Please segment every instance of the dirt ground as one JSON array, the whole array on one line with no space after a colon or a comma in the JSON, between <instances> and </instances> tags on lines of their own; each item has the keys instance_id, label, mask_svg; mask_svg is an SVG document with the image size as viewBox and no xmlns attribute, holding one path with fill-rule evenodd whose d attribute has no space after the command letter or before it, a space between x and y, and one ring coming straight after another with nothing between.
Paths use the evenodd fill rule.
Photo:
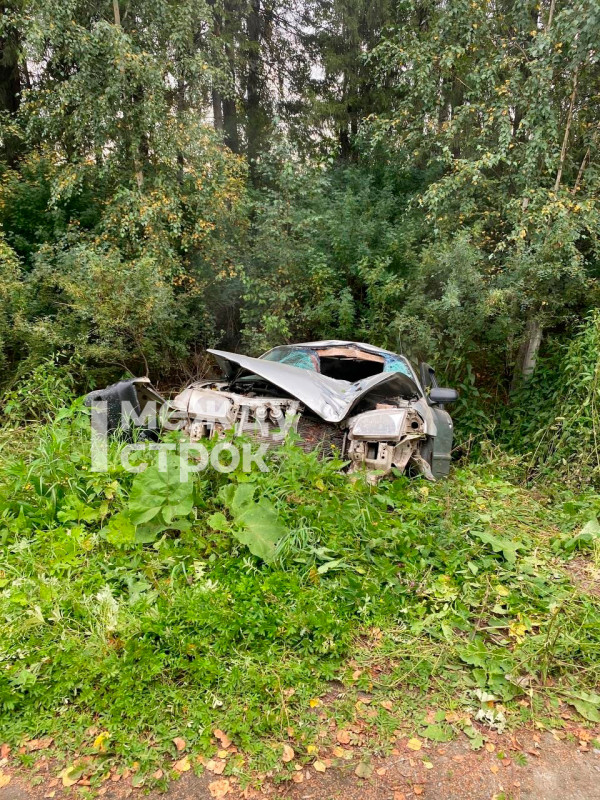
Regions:
<instances>
[{"instance_id":1,"label":"dirt ground","mask_svg":"<svg viewBox=\"0 0 600 800\"><path fill-rule=\"evenodd\" d=\"M472 751L467 740L463 738L444 744L428 746L417 752L410 750L405 743L400 743L391 756L370 760L364 779L356 775L359 753L351 760L326 767L324 772L315 771L314 765L296 768L294 781L276 786L267 779L261 789L241 789L234 778L214 774L207 769L200 777L188 770L164 792L133 789L127 780L107 781L99 791L104 800L121 800L148 797L152 800L210 800L217 798L240 800L287 798L295 800L600 800L600 750L594 749L589 731L578 742L576 736L563 741L556 734L522 731L476 752ZM75 787L66 789L51 777L52 771L48 769L46 778L36 786L29 785L23 775L12 772L10 783L0 790L0 800L59 800L74 795ZM44 775L43 763L37 774Z\"/></svg>"}]
</instances>

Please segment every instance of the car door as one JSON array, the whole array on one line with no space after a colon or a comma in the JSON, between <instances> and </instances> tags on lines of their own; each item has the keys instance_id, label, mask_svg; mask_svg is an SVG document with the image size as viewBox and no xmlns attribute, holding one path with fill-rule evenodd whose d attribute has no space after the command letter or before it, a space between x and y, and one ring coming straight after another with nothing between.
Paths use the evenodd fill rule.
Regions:
<instances>
[{"instance_id":1,"label":"car door","mask_svg":"<svg viewBox=\"0 0 600 800\"><path fill-rule=\"evenodd\" d=\"M420 374L421 384L437 428L437 434L434 439L430 463L433 475L437 479L448 475L450 467L454 431L452 418L441 403L434 403L429 400L429 393L432 388L439 388L434 369L428 363L420 362Z\"/></svg>"}]
</instances>

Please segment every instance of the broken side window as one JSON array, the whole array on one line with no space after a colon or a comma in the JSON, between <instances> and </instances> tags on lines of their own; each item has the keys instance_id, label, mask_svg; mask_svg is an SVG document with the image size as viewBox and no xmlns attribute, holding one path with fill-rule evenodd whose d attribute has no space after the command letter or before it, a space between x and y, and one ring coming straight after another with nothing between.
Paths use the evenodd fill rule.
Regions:
<instances>
[{"instance_id":1,"label":"broken side window","mask_svg":"<svg viewBox=\"0 0 600 800\"><path fill-rule=\"evenodd\" d=\"M409 377L413 378L412 372L405 360L397 356L386 354L384 357L384 372L399 372Z\"/></svg>"}]
</instances>

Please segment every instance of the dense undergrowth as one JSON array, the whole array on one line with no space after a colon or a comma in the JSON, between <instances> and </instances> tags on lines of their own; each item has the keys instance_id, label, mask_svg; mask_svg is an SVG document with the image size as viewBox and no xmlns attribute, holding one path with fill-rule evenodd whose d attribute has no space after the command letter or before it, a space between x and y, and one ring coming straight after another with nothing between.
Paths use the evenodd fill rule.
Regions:
<instances>
[{"instance_id":1,"label":"dense undergrowth","mask_svg":"<svg viewBox=\"0 0 600 800\"><path fill-rule=\"evenodd\" d=\"M272 458L269 472L219 474L211 470L156 490L156 471L133 475L122 468L114 442L106 474L90 471L88 416L78 401L44 424L1 431L0 526L0 739L16 745L33 737L52 736L59 760L74 752L91 757L85 768L94 784L112 763L138 763L140 782L176 753L172 739L183 736L189 747L207 755L214 751L213 728L224 730L243 751L226 768L235 772L281 764L281 744L291 740L299 757L309 760L328 743L318 736L324 712L339 722L357 716L356 693L368 693L374 700L367 724L375 748L402 723L433 738L446 738L466 726L447 722L423 728L424 708L469 710L481 721L464 729L477 747L489 726L499 729L532 717L560 724L557 705L564 700L590 720L599 721L600 609L596 600L570 583L565 560L581 549L597 556L599 497L590 490L578 495L558 486L524 489L522 461L499 454L456 468L449 480L435 484L400 477L373 488L338 473L339 462L322 460L290 444ZM278 538L265 563L245 546L236 495L265 517Z\"/></svg>"}]
</instances>

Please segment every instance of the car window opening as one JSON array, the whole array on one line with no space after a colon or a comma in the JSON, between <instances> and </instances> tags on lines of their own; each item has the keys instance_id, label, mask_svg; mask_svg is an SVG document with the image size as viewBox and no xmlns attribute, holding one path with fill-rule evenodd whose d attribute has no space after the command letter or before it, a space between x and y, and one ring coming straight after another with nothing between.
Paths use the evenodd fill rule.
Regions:
<instances>
[{"instance_id":1,"label":"car window opening","mask_svg":"<svg viewBox=\"0 0 600 800\"><path fill-rule=\"evenodd\" d=\"M344 380L350 382L355 382L373 375L379 374L384 371L384 366L383 359L379 362L354 358L345 358L338 356L320 356L320 372L325 376L340 380Z\"/></svg>"}]
</instances>

